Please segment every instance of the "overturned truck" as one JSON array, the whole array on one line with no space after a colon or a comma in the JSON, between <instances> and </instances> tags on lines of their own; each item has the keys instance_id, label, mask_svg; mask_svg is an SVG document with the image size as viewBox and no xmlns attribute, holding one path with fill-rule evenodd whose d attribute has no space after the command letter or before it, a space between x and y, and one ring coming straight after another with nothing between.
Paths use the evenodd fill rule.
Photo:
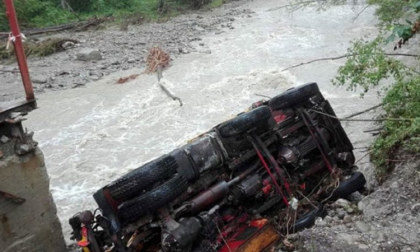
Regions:
<instances>
[{"instance_id":1,"label":"overturned truck","mask_svg":"<svg viewBox=\"0 0 420 252\"><path fill-rule=\"evenodd\" d=\"M365 187L365 177L356 169L352 145L328 101L324 99L316 83L309 83L289 90L269 100L254 103L249 110L217 126L181 147L134 170L97 191L93 196L99 207L96 212L86 211L76 214L69 222L73 229L73 237L82 250L95 252L110 251L141 252L146 251L185 252L230 251L264 251L277 241L282 234L297 232L314 224L316 218L325 214L323 206L326 202L344 197Z\"/></svg>"}]
</instances>

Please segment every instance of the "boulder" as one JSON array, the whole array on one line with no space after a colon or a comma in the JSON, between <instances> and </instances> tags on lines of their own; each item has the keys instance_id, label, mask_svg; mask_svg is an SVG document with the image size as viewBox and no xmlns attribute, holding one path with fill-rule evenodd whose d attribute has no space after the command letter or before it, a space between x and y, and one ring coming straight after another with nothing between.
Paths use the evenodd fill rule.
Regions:
<instances>
[{"instance_id":1,"label":"boulder","mask_svg":"<svg viewBox=\"0 0 420 252\"><path fill-rule=\"evenodd\" d=\"M88 61L101 60L102 58L101 52L98 49L86 48L78 52L76 56L78 60L83 61Z\"/></svg>"}]
</instances>

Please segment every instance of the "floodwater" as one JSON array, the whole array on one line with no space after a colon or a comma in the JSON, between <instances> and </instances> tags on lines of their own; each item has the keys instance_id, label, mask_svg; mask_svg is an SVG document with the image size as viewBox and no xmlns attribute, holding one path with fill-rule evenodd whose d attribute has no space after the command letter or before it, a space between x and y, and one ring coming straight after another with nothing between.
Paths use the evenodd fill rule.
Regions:
<instances>
[{"instance_id":1,"label":"floodwater","mask_svg":"<svg viewBox=\"0 0 420 252\"><path fill-rule=\"evenodd\" d=\"M269 10L287 4L287 1L265 0L249 2L239 8L248 8L255 12L252 18L237 18L233 23L234 28L221 34L209 34L201 38L211 48L212 54L190 53L174 60L171 67L163 73L166 87L183 100L184 106L166 96L157 85L157 78L153 75L141 75L138 79L121 85L115 84L116 79L140 72L144 69L133 69L115 74L81 88L38 95L39 109L30 114L25 125L31 131L35 131L35 137L44 153L51 180L51 188L67 240L70 232L67 219L80 210L96 208L92 196L96 190L122 175L148 161L170 151L190 139L247 108L253 102L263 99L260 95L274 96L291 87L308 82L317 82L325 96L330 100L338 115L343 116L371 107L379 103L377 96L367 96L362 101L357 94L332 86L331 81L343 60L333 61L323 61L298 67L282 72L284 68L314 59L344 55L351 40L366 36L375 36L373 8L367 8L354 23L354 18L364 6L335 6L319 13L313 7L291 13L285 9ZM373 127L365 123L348 122L344 125L356 147L366 147L371 138L362 131ZM205 18L226 10L221 9L207 14L200 14ZM363 160L362 170L368 173L369 164ZM357 153L360 158L364 153Z\"/></svg>"}]
</instances>

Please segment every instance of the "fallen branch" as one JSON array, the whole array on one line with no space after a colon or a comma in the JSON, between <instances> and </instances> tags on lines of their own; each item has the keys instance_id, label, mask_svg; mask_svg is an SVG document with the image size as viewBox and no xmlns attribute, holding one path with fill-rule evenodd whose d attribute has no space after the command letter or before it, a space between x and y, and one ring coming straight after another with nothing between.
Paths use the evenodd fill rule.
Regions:
<instances>
[{"instance_id":1,"label":"fallen branch","mask_svg":"<svg viewBox=\"0 0 420 252\"><path fill-rule=\"evenodd\" d=\"M337 60L349 57L357 56L361 54L347 54L345 55L335 57L331 57L321 58L305 62L294 65L293 65L282 70L280 71L282 72L295 68L305 65L311 64L316 62L333 60ZM390 56L396 56L415 57L420 57L420 55L418 54L397 53L396 53L385 53L385 55Z\"/></svg>"},{"instance_id":2,"label":"fallen branch","mask_svg":"<svg viewBox=\"0 0 420 252\"><path fill-rule=\"evenodd\" d=\"M384 129L384 127L380 127L380 128L368 130L363 131L364 133L368 133L380 131Z\"/></svg>"},{"instance_id":3,"label":"fallen branch","mask_svg":"<svg viewBox=\"0 0 420 252\"><path fill-rule=\"evenodd\" d=\"M50 38L36 43L30 42L24 43L24 49L26 56L32 55L39 56L46 56L58 52L65 51L64 44L68 42L75 44L79 43L79 41L73 39L65 38ZM0 44L0 59L7 59L15 57L14 47L7 48L7 44Z\"/></svg>"},{"instance_id":4,"label":"fallen branch","mask_svg":"<svg viewBox=\"0 0 420 252\"><path fill-rule=\"evenodd\" d=\"M271 99L272 97L266 95L255 93L254 95L265 98Z\"/></svg>"},{"instance_id":5,"label":"fallen branch","mask_svg":"<svg viewBox=\"0 0 420 252\"><path fill-rule=\"evenodd\" d=\"M335 116L328 114L316 110L312 110L312 108L310 111L335 119L341 121L346 121L365 122L374 122L393 121L409 121L411 122L415 120L415 118L390 118L372 119L353 119L339 118Z\"/></svg>"},{"instance_id":6,"label":"fallen branch","mask_svg":"<svg viewBox=\"0 0 420 252\"><path fill-rule=\"evenodd\" d=\"M369 7L370 7L370 5L366 5L356 16L352 21L352 23L356 22L354 21L357 20L362 13Z\"/></svg>"},{"instance_id":7,"label":"fallen branch","mask_svg":"<svg viewBox=\"0 0 420 252\"><path fill-rule=\"evenodd\" d=\"M118 78L117 84L123 84L131 80L133 80L137 78L140 74L133 74L127 77L123 77L119 79Z\"/></svg>"},{"instance_id":8,"label":"fallen branch","mask_svg":"<svg viewBox=\"0 0 420 252\"><path fill-rule=\"evenodd\" d=\"M183 103L181 99L180 98L173 95L160 81L163 76L162 73L162 68L160 65L157 70L158 78L158 83L160 87L168 96L174 100L178 100L180 104L180 106L183 106Z\"/></svg>"},{"instance_id":9,"label":"fallen branch","mask_svg":"<svg viewBox=\"0 0 420 252\"><path fill-rule=\"evenodd\" d=\"M319 2L326 2L326 0L312 0L310 1L301 2L299 3L289 4L277 7L266 10L266 12L269 12L279 10L285 8L293 7L297 6L301 7L299 6L307 6L309 4Z\"/></svg>"},{"instance_id":10,"label":"fallen branch","mask_svg":"<svg viewBox=\"0 0 420 252\"><path fill-rule=\"evenodd\" d=\"M113 16L109 15L109 16L99 18L95 17L86 21L84 21L73 23L60 25L36 29L28 30L24 30L21 32L27 36L43 34L47 33L60 32L65 30L69 30L73 29L76 31L82 31L92 27L98 26L100 24L104 22L109 21L114 19ZM8 37L10 33L6 32L0 32L0 37Z\"/></svg>"},{"instance_id":11,"label":"fallen branch","mask_svg":"<svg viewBox=\"0 0 420 252\"><path fill-rule=\"evenodd\" d=\"M376 105L365 110L352 114L344 118L345 119L349 119L354 117L368 112L382 106L383 105L382 103L377 105Z\"/></svg>"}]
</instances>

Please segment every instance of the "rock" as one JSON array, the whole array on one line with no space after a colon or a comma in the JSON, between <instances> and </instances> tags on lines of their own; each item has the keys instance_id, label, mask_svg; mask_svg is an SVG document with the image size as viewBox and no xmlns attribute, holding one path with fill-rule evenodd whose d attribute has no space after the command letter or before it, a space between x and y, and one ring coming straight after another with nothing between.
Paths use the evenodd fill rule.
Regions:
<instances>
[{"instance_id":1,"label":"rock","mask_svg":"<svg viewBox=\"0 0 420 252\"><path fill-rule=\"evenodd\" d=\"M43 84L47 82L48 80L47 76L45 76L35 75L31 77L32 82L38 84Z\"/></svg>"},{"instance_id":2,"label":"rock","mask_svg":"<svg viewBox=\"0 0 420 252\"><path fill-rule=\"evenodd\" d=\"M327 215L332 217L336 216L336 211L334 209L330 209L332 210L327 211Z\"/></svg>"},{"instance_id":3,"label":"rock","mask_svg":"<svg viewBox=\"0 0 420 252\"><path fill-rule=\"evenodd\" d=\"M326 226L327 223L323 220L321 219L323 218L318 217L315 221L315 225L319 227L323 227Z\"/></svg>"},{"instance_id":4,"label":"rock","mask_svg":"<svg viewBox=\"0 0 420 252\"><path fill-rule=\"evenodd\" d=\"M346 213L346 211L345 210L340 208L340 209L337 210L337 216L341 219L343 219L345 217Z\"/></svg>"},{"instance_id":5,"label":"rock","mask_svg":"<svg viewBox=\"0 0 420 252\"><path fill-rule=\"evenodd\" d=\"M81 61L88 61L101 60L102 58L101 52L97 49L86 48L81 50L76 54L77 59Z\"/></svg>"},{"instance_id":6,"label":"rock","mask_svg":"<svg viewBox=\"0 0 420 252\"><path fill-rule=\"evenodd\" d=\"M182 48L181 50L180 48L180 52L184 54L188 54L189 52L190 51L186 48Z\"/></svg>"},{"instance_id":7,"label":"rock","mask_svg":"<svg viewBox=\"0 0 420 252\"><path fill-rule=\"evenodd\" d=\"M78 88L86 85L83 83L74 83L72 87L73 89Z\"/></svg>"},{"instance_id":8,"label":"rock","mask_svg":"<svg viewBox=\"0 0 420 252\"><path fill-rule=\"evenodd\" d=\"M69 41L65 42L63 45L62 43L62 48L66 50L71 48L75 46L75 43L71 42L72 41Z\"/></svg>"},{"instance_id":9,"label":"rock","mask_svg":"<svg viewBox=\"0 0 420 252\"><path fill-rule=\"evenodd\" d=\"M360 202L364 197L360 192L356 191L357 192L352 193L350 196L351 201L356 202Z\"/></svg>"},{"instance_id":10,"label":"rock","mask_svg":"<svg viewBox=\"0 0 420 252\"><path fill-rule=\"evenodd\" d=\"M353 222L352 221L352 219L350 215L345 215L343 219L343 223L346 224Z\"/></svg>"},{"instance_id":11,"label":"rock","mask_svg":"<svg viewBox=\"0 0 420 252\"><path fill-rule=\"evenodd\" d=\"M25 153L29 152L30 148L31 147L27 144L23 144L20 146L20 150Z\"/></svg>"},{"instance_id":12,"label":"rock","mask_svg":"<svg viewBox=\"0 0 420 252\"><path fill-rule=\"evenodd\" d=\"M386 234L380 231L378 232L377 233L377 238L376 238L378 242L385 242L387 241L387 237Z\"/></svg>"},{"instance_id":13,"label":"rock","mask_svg":"<svg viewBox=\"0 0 420 252\"><path fill-rule=\"evenodd\" d=\"M356 221L355 223L355 227L359 232L364 233L365 233L371 230L371 227L367 224L361 221Z\"/></svg>"},{"instance_id":14,"label":"rock","mask_svg":"<svg viewBox=\"0 0 420 252\"><path fill-rule=\"evenodd\" d=\"M324 220L327 224L332 222L333 220L333 218L332 217L327 215L324 219Z\"/></svg>"},{"instance_id":15,"label":"rock","mask_svg":"<svg viewBox=\"0 0 420 252\"><path fill-rule=\"evenodd\" d=\"M200 46L204 46L206 44L204 43L199 43Z\"/></svg>"},{"instance_id":16,"label":"rock","mask_svg":"<svg viewBox=\"0 0 420 252\"><path fill-rule=\"evenodd\" d=\"M65 70L62 71L61 71L57 74L61 76L63 75L67 75L71 73Z\"/></svg>"},{"instance_id":17,"label":"rock","mask_svg":"<svg viewBox=\"0 0 420 252\"><path fill-rule=\"evenodd\" d=\"M113 62L112 61L111 65L119 65L122 63L118 60L117 60Z\"/></svg>"},{"instance_id":18,"label":"rock","mask_svg":"<svg viewBox=\"0 0 420 252\"><path fill-rule=\"evenodd\" d=\"M133 59L126 60L128 61L126 62L131 64L136 62L136 60L134 59Z\"/></svg>"},{"instance_id":19,"label":"rock","mask_svg":"<svg viewBox=\"0 0 420 252\"><path fill-rule=\"evenodd\" d=\"M199 26L195 26L194 29L198 31L205 31L205 29Z\"/></svg>"},{"instance_id":20,"label":"rock","mask_svg":"<svg viewBox=\"0 0 420 252\"><path fill-rule=\"evenodd\" d=\"M411 210L412 214L416 214L420 212L420 203L418 203L414 204L411 208Z\"/></svg>"},{"instance_id":21,"label":"rock","mask_svg":"<svg viewBox=\"0 0 420 252\"><path fill-rule=\"evenodd\" d=\"M1 135L0 141L4 144L8 142L9 140L9 138L7 136L3 135L2 137Z\"/></svg>"},{"instance_id":22,"label":"rock","mask_svg":"<svg viewBox=\"0 0 420 252\"><path fill-rule=\"evenodd\" d=\"M350 205L345 208L346 212L350 214L355 212L354 208Z\"/></svg>"},{"instance_id":23,"label":"rock","mask_svg":"<svg viewBox=\"0 0 420 252\"><path fill-rule=\"evenodd\" d=\"M396 189L400 188L399 187L398 181L397 183L396 181L392 183L390 187L391 188Z\"/></svg>"},{"instance_id":24,"label":"rock","mask_svg":"<svg viewBox=\"0 0 420 252\"><path fill-rule=\"evenodd\" d=\"M351 203L347 200L343 199L338 199L334 204L343 208L345 208L349 206L350 204Z\"/></svg>"},{"instance_id":25,"label":"rock","mask_svg":"<svg viewBox=\"0 0 420 252\"><path fill-rule=\"evenodd\" d=\"M213 52L210 50L203 50L201 51L199 52L201 53L206 54L210 54Z\"/></svg>"},{"instance_id":26,"label":"rock","mask_svg":"<svg viewBox=\"0 0 420 252\"><path fill-rule=\"evenodd\" d=\"M346 242L352 244L350 243L354 243L358 238L358 235L344 233L340 233L339 235L338 233L338 239L346 241Z\"/></svg>"},{"instance_id":27,"label":"rock","mask_svg":"<svg viewBox=\"0 0 420 252\"><path fill-rule=\"evenodd\" d=\"M357 206L360 211L363 211L364 203L361 201L359 201Z\"/></svg>"}]
</instances>

